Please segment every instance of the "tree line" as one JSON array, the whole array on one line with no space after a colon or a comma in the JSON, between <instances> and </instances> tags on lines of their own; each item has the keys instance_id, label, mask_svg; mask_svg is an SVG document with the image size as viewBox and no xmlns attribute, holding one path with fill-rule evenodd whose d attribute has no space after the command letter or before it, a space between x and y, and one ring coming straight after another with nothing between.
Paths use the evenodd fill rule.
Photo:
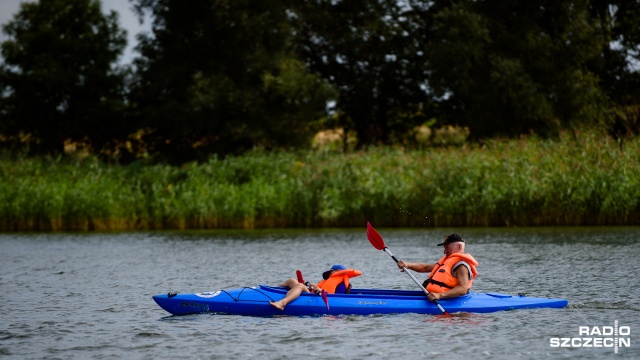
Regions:
<instances>
[{"instance_id":1,"label":"tree line","mask_svg":"<svg viewBox=\"0 0 640 360\"><path fill-rule=\"evenodd\" d=\"M640 5L639 0L516 0L494 1L458 0L266 0L129 0L139 16L151 19L151 32L137 35L137 56L128 67L117 63L127 43L116 13L103 14L100 0L42 0L21 5L20 11L2 29L8 40L2 42L0 72L0 144L5 148L34 155L63 153L66 144L80 145L99 155L125 162L144 156L163 161L182 162L217 155L237 154L256 147L275 149L305 147L318 130L338 127L355 134L358 148L378 144L413 143L415 127L425 124L438 126L456 125L468 128L472 138L511 137L532 133L549 136L584 127L597 128L620 140L640 134Z\"/></svg>"}]
</instances>

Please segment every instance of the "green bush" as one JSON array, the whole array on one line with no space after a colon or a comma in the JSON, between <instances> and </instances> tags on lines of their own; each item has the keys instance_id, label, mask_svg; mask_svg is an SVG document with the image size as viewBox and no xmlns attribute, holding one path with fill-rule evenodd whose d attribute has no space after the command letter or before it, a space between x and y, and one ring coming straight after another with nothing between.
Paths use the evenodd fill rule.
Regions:
<instances>
[{"instance_id":1,"label":"green bush","mask_svg":"<svg viewBox=\"0 0 640 360\"><path fill-rule=\"evenodd\" d=\"M535 137L518 140L493 140L484 144L409 150L393 147L372 148L366 151L344 154L337 152L265 152L256 150L240 157L212 158L201 164L191 163L180 167L135 164L127 166L108 165L91 158L79 160L57 158L23 159L0 158L0 231L177 229L290 227L361 227L369 221L385 226L519 226L544 225L640 225L640 138L626 142L624 150L608 138L582 133L577 139L566 135L557 140L545 140Z\"/></svg>"}]
</instances>

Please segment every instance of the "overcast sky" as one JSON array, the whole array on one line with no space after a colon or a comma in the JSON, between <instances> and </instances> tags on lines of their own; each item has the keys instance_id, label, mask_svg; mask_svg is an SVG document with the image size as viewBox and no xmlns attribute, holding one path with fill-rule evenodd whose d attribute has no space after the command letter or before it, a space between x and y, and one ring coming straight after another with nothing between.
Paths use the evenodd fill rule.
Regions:
<instances>
[{"instance_id":1,"label":"overcast sky","mask_svg":"<svg viewBox=\"0 0 640 360\"><path fill-rule=\"evenodd\" d=\"M126 64L130 63L134 56L133 48L136 44L135 35L142 31L149 31L150 25L148 19L143 25L139 24L137 17L131 9L131 5L129 0L101 0L103 12L107 13L113 10L119 13L119 26L127 30L127 34L128 40L127 47L121 59L121 63ZM34 0L0 0L0 27L9 22L20 9L20 3L25 2L38 2ZM0 42L7 38L1 30L0 33Z\"/></svg>"}]
</instances>

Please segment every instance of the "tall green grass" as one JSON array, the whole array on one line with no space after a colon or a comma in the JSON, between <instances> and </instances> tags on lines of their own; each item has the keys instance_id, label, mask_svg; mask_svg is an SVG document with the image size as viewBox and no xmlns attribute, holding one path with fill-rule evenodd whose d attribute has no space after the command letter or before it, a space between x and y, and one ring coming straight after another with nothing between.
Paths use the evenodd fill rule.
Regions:
<instances>
[{"instance_id":1,"label":"tall green grass","mask_svg":"<svg viewBox=\"0 0 640 360\"><path fill-rule=\"evenodd\" d=\"M583 133L577 140L567 136L555 141L536 138L504 141L494 140L482 145L409 151L391 147L346 154L331 152L289 152L269 153L254 151L243 156L220 159L213 157L203 164L192 163L179 167L134 164L127 166L106 165L91 158L80 160L42 158L16 160L0 159L0 231L33 231L240 228L284 227L362 227L368 220L383 226L506 226L555 225L640 225L640 138L627 142L623 150L609 138Z\"/></svg>"}]
</instances>

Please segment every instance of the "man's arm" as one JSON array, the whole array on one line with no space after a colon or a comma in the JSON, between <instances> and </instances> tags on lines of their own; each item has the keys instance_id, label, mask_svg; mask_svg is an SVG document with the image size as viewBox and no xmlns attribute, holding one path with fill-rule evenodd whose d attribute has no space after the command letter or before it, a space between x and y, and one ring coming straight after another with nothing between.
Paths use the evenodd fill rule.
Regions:
<instances>
[{"instance_id":1,"label":"man's arm","mask_svg":"<svg viewBox=\"0 0 640 360\"><path fill-rule=\"evenodd\" d=\"M404 262L403 260L399 260L397 264L398 267L401 268L405 267L406 268L417 272L424 273L431 272L431 271L435 265L436 264L416 263L412 263Z\"/></svg>"},{"instance_id":2,"label":"man's arm","mask_svg":"<svg viewBox=\"0 0 640 360\"><path fill-rule=\"evenodd\" d=\"M458 285L452 289L441 293L429 293L428 297L430 301L431 300L437 300L439 299L455 297L467 294L467 288L470 276L469 271L466 266L460 265L454 270L453 274L456 278L458 282Z\"/></svg>"}]
</instances>

